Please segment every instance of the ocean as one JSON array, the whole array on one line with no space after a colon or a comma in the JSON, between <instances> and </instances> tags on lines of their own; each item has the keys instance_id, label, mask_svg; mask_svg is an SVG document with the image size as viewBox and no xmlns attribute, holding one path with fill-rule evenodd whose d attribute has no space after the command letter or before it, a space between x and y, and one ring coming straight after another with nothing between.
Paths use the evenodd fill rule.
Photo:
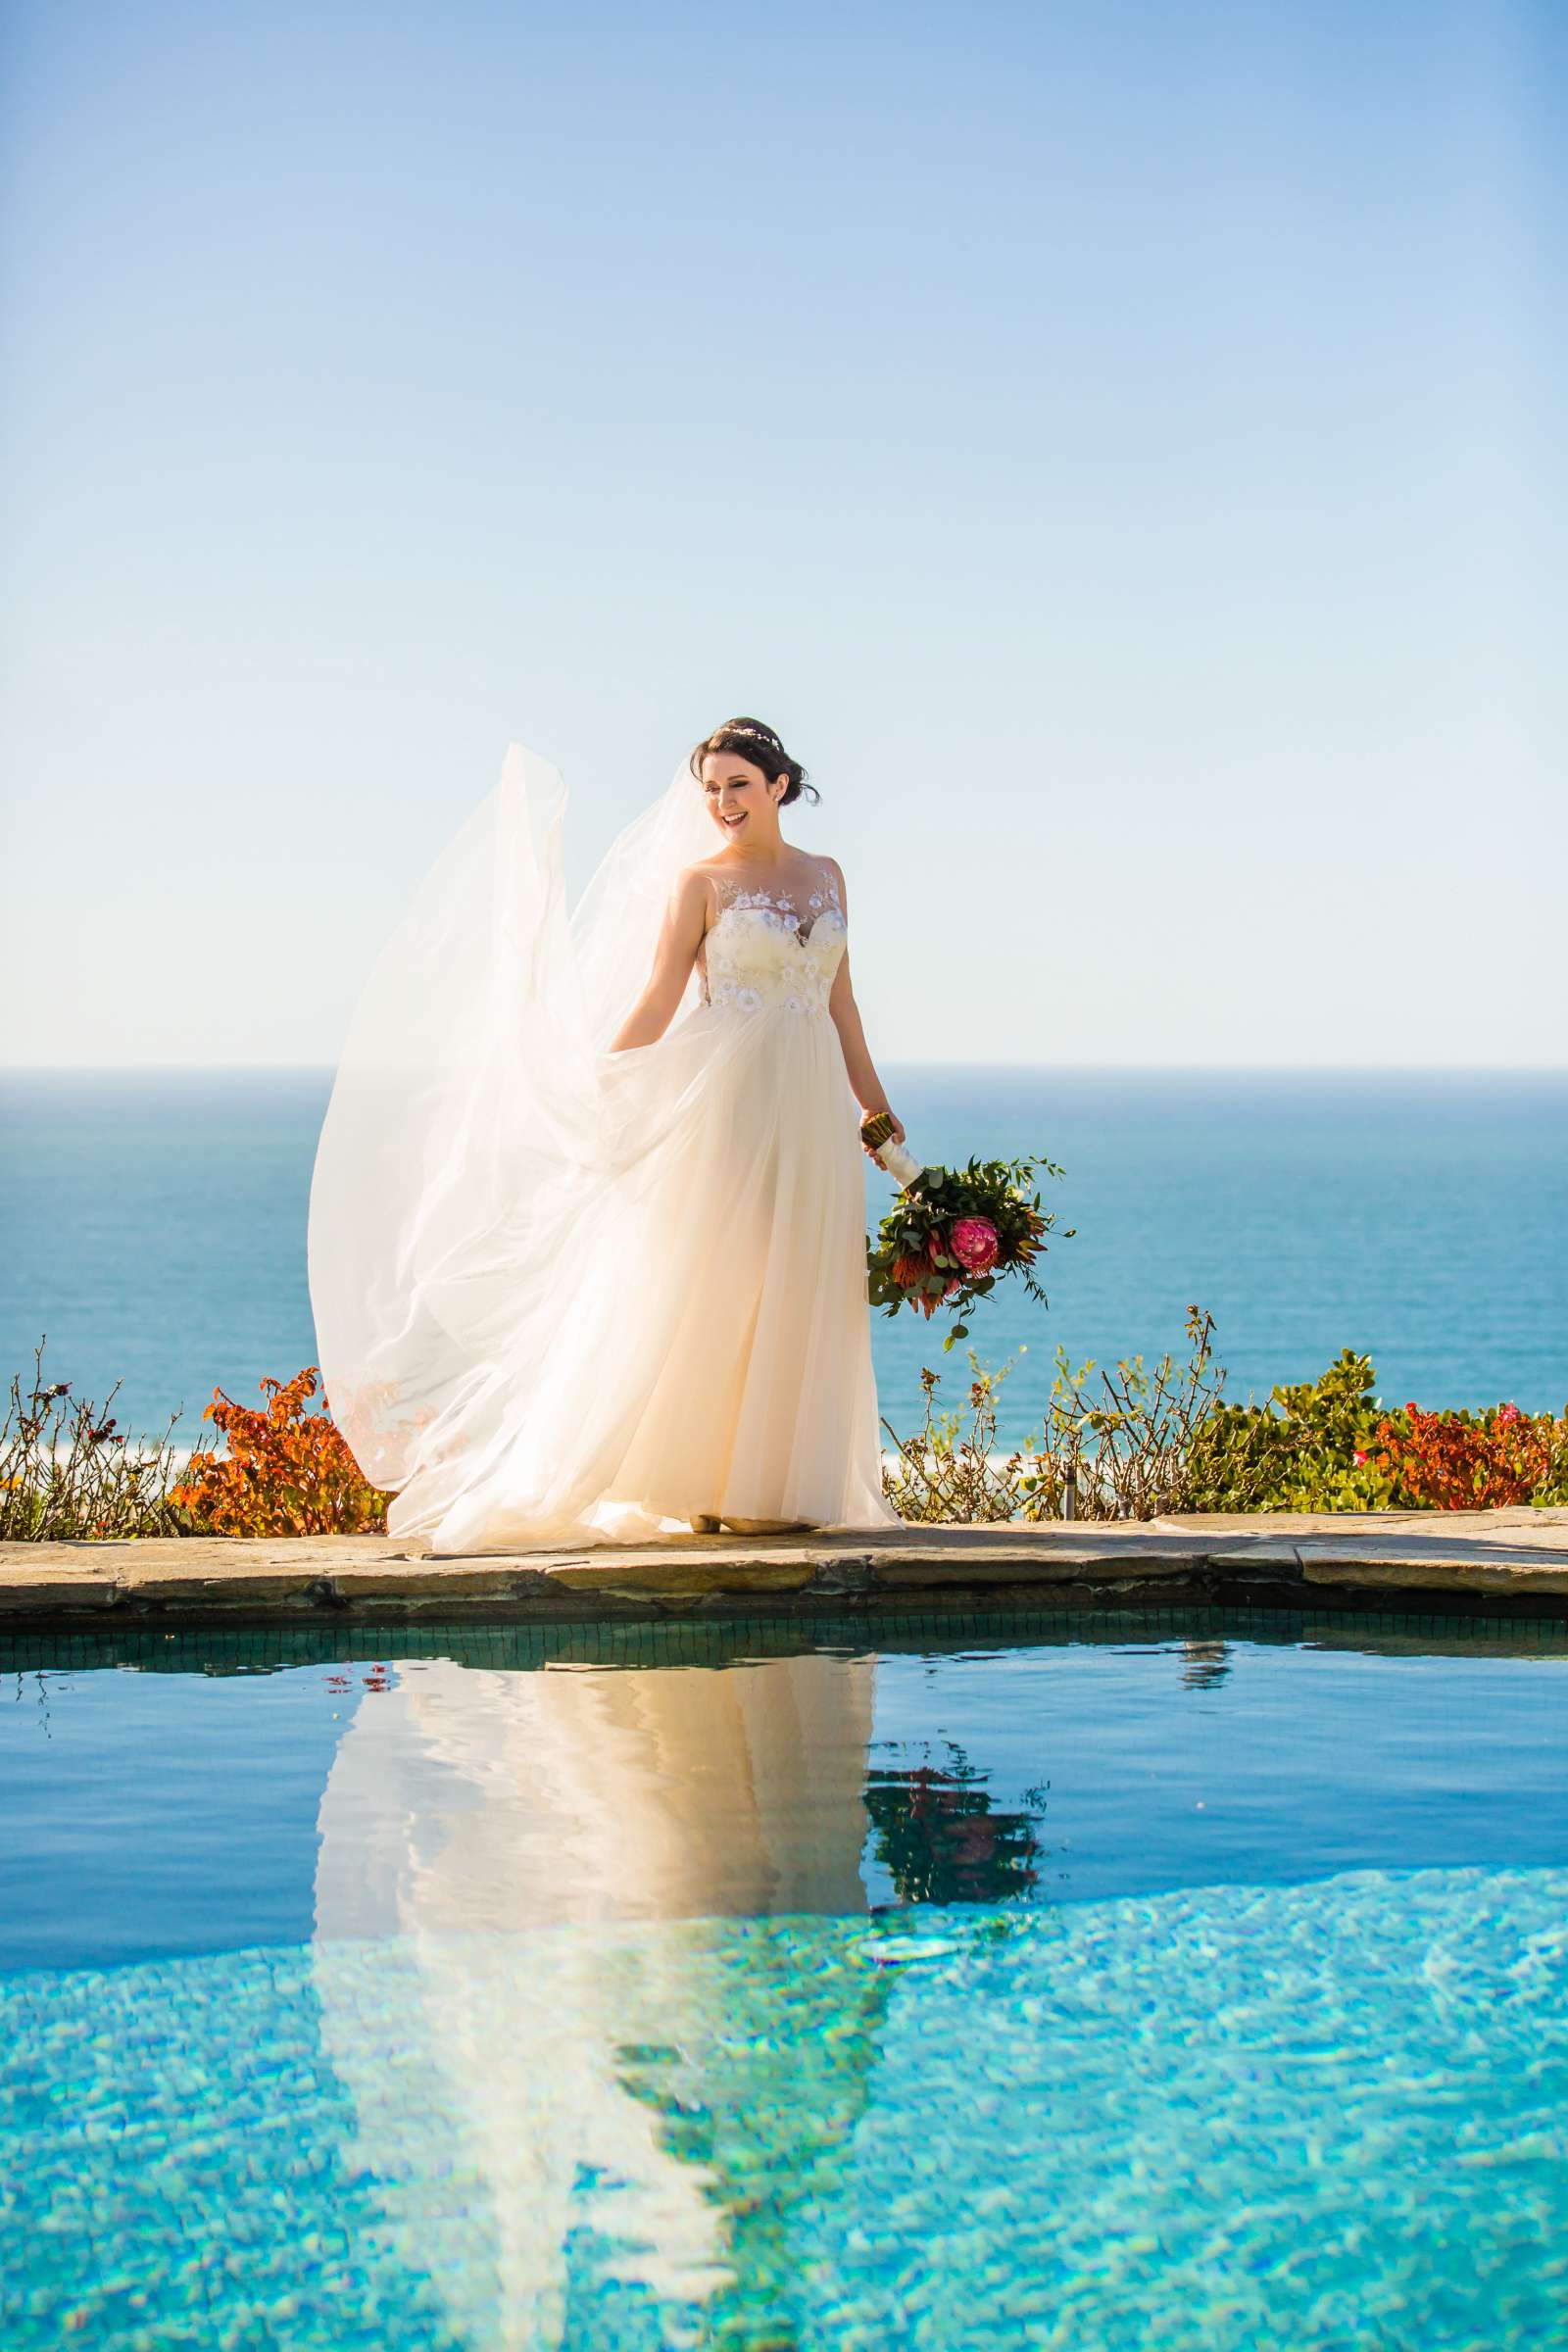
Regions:
<instances>
[{"instance_id":1,"label":"ocean","mask_svg":"<svg viewBox=\"0 0 1568 2352\"><path fill-rule=\"evenodd\" d=\"M1003 1289L972 1317L969 1347L996 1369L1008 1359L1000 1437L1010 1444L1040 1416L1058 1344L1078 1362L1184 1350L1188 1303L1210 1311L1232 1400L1319 1373L1346 1346L1372 1355L1386 1402L1477 1407L1506 1399L1562 1412L1568 1396L1568 1072L1107 1071L886 1065L883 1073L916 1154L927 1160L1041 1154L1065 1170L1041 1184L1063 1229L1040 1263L1049 1308ZM215 1388L253 1402L262 1374L285 1378L317 1358L304 1263L311 1161L332 1073L315 1070L10 1073L0 1078L0 1377L26 1370L43 1333L47 1373L100 1401L116 1380L121 1425L155 1433L182 1408L176 1439L191 1442ZM880 1403L901 1434L918 1424L922 1363L942 1373L941 1398L960 1402L969 1378L964 1346L943 1354L943 1325L906 1313L872 1322ZM893 1188L868 1169L867 1218L878 1217Z\"/></svg>"}]
</instances>

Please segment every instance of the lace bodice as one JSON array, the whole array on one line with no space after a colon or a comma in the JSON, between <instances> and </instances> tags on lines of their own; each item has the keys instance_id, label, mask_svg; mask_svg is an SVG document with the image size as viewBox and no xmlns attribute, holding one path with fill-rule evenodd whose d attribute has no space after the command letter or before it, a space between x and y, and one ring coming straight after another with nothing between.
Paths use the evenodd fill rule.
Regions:
<instances>
[{"instance_id":1,"label":"lace bodice","mask_svg":"<svg viewBox=\"0 0 1568 2352\"><path fill-rule=\"evenodd\" d=\"M740 874L708 873L717 908L699 952L698 966L703 1004L748 1013L776 1008L798 1013L826 1013L833 978L845 949L847 928L836 879L824 862L813 858L790 892L747 886Z\"/></svg>"}]
</instances>

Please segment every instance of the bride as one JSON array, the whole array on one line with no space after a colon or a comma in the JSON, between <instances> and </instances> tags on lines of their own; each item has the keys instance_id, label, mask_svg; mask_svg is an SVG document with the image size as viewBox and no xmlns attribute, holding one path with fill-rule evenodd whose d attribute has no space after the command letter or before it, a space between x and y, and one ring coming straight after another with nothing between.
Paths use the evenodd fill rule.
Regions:
<instances>
[{"instance_id":1,"label":"bride","mask_svg":"<svg viewBox=\"0 0 1568 2352\"><path fill-rule=\"evenodd\" d=\"M393 1491L388 1531L444 1555L647 1540L670 1533L901 1525L883 1494L867 1302L863 1184L855 1111L890 1110L866 1045L849 975L847 889L838 863L786 843L779 813L812 789L770 726L738 717L699 743L660 800L617 838L568 919L560 846L565 793L556 769L517 744L509 748L500 782L440 858L376 963L354 1014L320 1136L309 1202L309 1276L323 1382L335 1419L368 1479Z\"/></svg>"}]
</instances>

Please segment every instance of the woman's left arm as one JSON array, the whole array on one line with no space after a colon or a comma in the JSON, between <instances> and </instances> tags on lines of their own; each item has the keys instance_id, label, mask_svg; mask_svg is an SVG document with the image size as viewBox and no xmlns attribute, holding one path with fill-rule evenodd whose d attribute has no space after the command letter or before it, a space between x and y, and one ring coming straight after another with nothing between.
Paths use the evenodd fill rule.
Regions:
<instances>
[{"instance_id":1,"label":"woman's left arm","mask_svg":"<svg viewBox=\"0 0 1568 2352\"><path fill-rule=\"evenodd\" d=\"M838 1031L852 1091L865 1112L887 1110L894 1122L893 1141L906 1141L906 1130L892 1110L868 1050L851 977L849 950L846 944L829 994L828 1008ZM847 921L847 892L842 870L835 859L823 858L837 880L841 909ZM870 1147L862 1145L868 1156L876 1157Z\"/></svg>"}]
</instances>

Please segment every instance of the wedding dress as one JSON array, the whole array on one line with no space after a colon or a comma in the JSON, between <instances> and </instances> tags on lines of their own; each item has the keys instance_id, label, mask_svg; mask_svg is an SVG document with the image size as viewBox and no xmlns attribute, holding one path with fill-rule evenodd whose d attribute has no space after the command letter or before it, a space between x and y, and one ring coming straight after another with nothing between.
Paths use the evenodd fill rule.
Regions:
<instances>
[{"instance_id":1,"label":"wedding dress","mask_svg":"<svg viewBox=\"0 0 1568 2352\"><path fill-rule=\"evenodd\" d=\"M309 1209L309 1277L323 1384L335 1420L368 1480L393 1491L388 1531L443 1555L636 1541L688 1529L695 1515L861 1528L903 1524L883 1494L866 1286L863 1169L856 1107L827 998L848 935L832 870L816 859L795 892L748 887L744 867L715 877L710 927L676 1019L655 1044L608 1050L649 975L664 906L681 868L714 856L714 827L684 764L661 799L617 838L568 920L560 849L565 792L554 767L514 743L499 781L432 869L373 969L353 1018L318 1143Z\"/></svg>"}]
</instances>

